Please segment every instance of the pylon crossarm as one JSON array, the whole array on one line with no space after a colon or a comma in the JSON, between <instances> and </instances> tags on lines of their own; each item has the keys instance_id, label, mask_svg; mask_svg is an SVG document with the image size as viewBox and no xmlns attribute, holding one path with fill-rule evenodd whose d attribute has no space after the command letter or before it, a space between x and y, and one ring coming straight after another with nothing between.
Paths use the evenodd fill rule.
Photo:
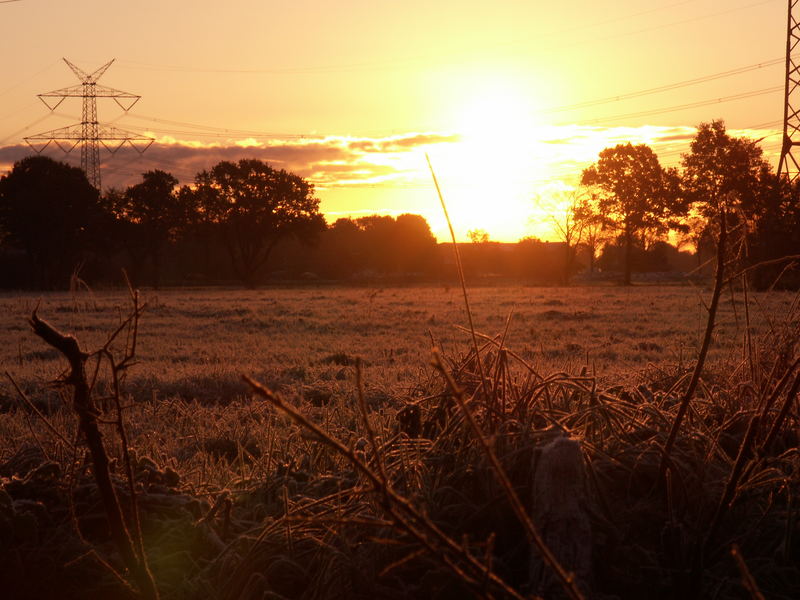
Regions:
<instances>
[{"instance_id":1,"label":"pylon crossarm","mask_svg":"<svg viewBox=\"0 0 800 600\"><path fill-rule=\"evenodd\" d=\"M89 77L93 81L97 81L105 72L111 65L116 59L111 59L110 61L93 72Z\"/></svg>"},{"instance_id":2,"label":"pylon crossarm","mask_svg":"<svg viewBox=\"0 0 800 600\"><path fill-rule=\"evenodd\" d=\"M64 61L78 78L84 83L92 83L96 81L101 77L114 61L116 59L113 59L97 69L92 74L88 74L65 58L63 58Z\"/></svg>"},{"instance_id":3,"label":"pylon crossarm","mask_svg":"<svg viewBox=\"0 0 800 600\"><path fill-rule=\"evenodd\" d=\"M27 140L43 140L47 139L56 140L77 140L79 141L83 139L82 132L82 124L75 124L45 132L38 133L24 138Z\"/></svg>"},{"instance_id":4,"label":"pylon crossarm","mask_svg":"<svg viewBox=\"0 0 800 600\"><path fill-rule=\"evenodd\" d=\"M65 100L67 96L56 96L49 94L39 94L38 97L49 110L53 111ZM45 98L59 98L58 101L51 105Z\"/></svg>"},{"instance_id":5,"label":"pylon crossarm","mask_svg":"<svg viewBox=\"0 0 800 600\"><path fill-rule=\"evenodd\" d=\"M48 138L44 145L38 148L33 144L31 143L30 138L24 138L26 143L30 146L33 151L39 154L45 150L50 144L53 140Z\"/></svg>"},{"instance_id":6,"label":"pylon crossarm","mask_svg":"<svg viewBox=\"0 0 800 600\"><path fill-rule=\"evenodd\" d=\"M141 155L154 143L155 139L151 138L148 138L145 144L141 147L136 146L131 140L127 140L131 147L132 147Z\"/></svg>"},{"instance_id":7,"label":"pylon crossarm","mask_svg":"<svg viewBox=\"0 0 800 600\"><path fill-rule=\"evenodd\" d=\"M107 150L108 150L111 155L115 155L118 150L124 145L126 140L124 139L114 144L109 144L105 142L110 138L101 138L100 141L101 145Z\"/></svg>"},{"instance_id":8,"label":"pylon crossarm","mask_svg":"<svg viewBox=\"0 0 800 600\"><path fill-rule=\"evenodd\" d=\"M141 96L106 86L95 84L92 95L98 97L121 98L133 99L138 100Z\"/></svg>"},{"instance_id":9,"label":"pylon crossarm","mask_svg":"<svg viewBox=\"0 0 800 600\"><path fill-rule=\"evenodd\" d=\"M98 133L98 138L109 140L122 140L124 141L129 140L142 141L151 140L152 138L113 126L103 126Z\"/></svg>"},{"instance_id":10,"label":"pylon crossarm","mask_svg":"<svg viewBox=\"0 0 800 600\"><path fill-rule=\"evenodd\" d=\"M116 103L123 111L127 112L137 103L141 96L113 96L113 98ZM125 106L120 100L120 98L132 99L134 100Z\"/></svg>"},{"instance_id":11,"label":"pylon crossarm","mask_svg":"<svg viewBox=\"0 0 800 600\"><path fill-rule=\"evenodd\" d=\"M83 82L88 76L84 71L72 63L67 59L63 57L63 60L78 78Z\"/></svg>"},{"instance_id":12,"label":"pylon crossarm","mask_svg":"<svg viewBox=\"0 0 800 600\"><path fill-rule=\"evenodd\" d=\"M78 145L80 142L80 140L68 140L74 142L71 144L64 144L63 140L53 139L53 143L63 152L66 154L70 154Z\"/></svg>"}]
</instances>

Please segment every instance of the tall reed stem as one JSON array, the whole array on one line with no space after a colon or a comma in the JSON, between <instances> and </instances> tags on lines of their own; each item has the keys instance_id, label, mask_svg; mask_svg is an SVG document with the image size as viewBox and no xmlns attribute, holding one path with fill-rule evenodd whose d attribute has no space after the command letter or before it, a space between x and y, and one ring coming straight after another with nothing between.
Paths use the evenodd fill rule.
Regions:
<instances>
[{"instance_id":1,"label":"tall reed stem","mask_svg":"<svg viewBox=\"0 0 800 600\"><path fill-rule=\"evenodd\" d=\"M720 214L720 233L718 243L715 282L709 309L704 337L695 368L688 386L680 402L678 410L662 454L659 470L659 480L663 480L669 461L669 457L682 423L700 379L710 345L720 297L724 283L725 255L727 236L726 212L723 208Z\"/></svg>"},{"instance_id":2,"label":"tall reed stem","mask_svg":"<svg viewBox=\"0 0 800 600\"><path fill-rule=\"evenodd\" d=\"M451 220L448 213L445 201L429 157L426 153L426 158L440 202L445 218L447 222L453 246L454 255L460 282L471 335L471 338L479 375L481 380L481 387L487 402L489 401L489 396L486 384L486 380L482 363L480 359L479 348L468 296L462 263Z\"/></svg>"}]
</instances>

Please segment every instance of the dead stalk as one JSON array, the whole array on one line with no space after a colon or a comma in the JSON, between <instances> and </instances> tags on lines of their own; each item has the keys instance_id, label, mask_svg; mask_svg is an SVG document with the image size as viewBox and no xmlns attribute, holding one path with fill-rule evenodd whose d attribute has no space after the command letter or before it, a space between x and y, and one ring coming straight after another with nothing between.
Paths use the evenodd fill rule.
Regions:
<instances>
[{"instance_id":1,"label":"dead stalk","mask_svg":"<svg viewBox=\"0 0 800 600\"><path fill-rule=\"evenodd\" d=\"M282 398L247 376L242 376L255 394L268 401L276 408L288 416L296 423L314 434L316 440L332 449L348 460L370 483L375 490L379 490L384 499L382 505L397 525L408 533L422 545L428 553L454 572L468 585L477 591L481 589L482 583L487 576L486 567L446 534L407 499L399 494L391 487L383 484L381 476L374 471L352 450L323 430ZM494 587L508 596L522 600L522 596L494 573L490 573L488 577Z\"/></svg>"},{"instance_id":2,"label":"dead stalk","mask_svg":"<svg viewBox=\"0 0 800 600\"><path fill-rule=\"evenodd\" d=\"M441 190L429 157L426 153L426 158L443 211L445 218L447 222L453 246L454 255L461 287L470 330L473 349L478 367L478 371L481 381L481 387L483 391L485 400L488 404L490 398L486 385L486 381L480 356L477 340L476 332L473 321L460 254L452 225Z\"/></svg>"},{"instance_id":3,"label":"dead stalk","mask_svg":"<svg viewBox=\"0 0 800 600\"><path fill-rule=\"evenodd\" d=\"M686 391L682 398L666 443L663 450L659 471L659 480L663 479L669 464L669 457L686 413L700 379L704 366L706 357L710 346L712 334L714 329L717 310L722 289L724 284L725 254L727 238L726 219L726 213L723 209L720 216L720 233L718 243L715 282L711 303L708 309L708 317L703 341L694 371Z\"/></svg>"},{"instance_id":4,"label":"dead stalk","mask_svg":"<svg viewBox=\"0 0 800 600\"><path fill-rule=\"evenodd\" d=\"M501 486L518 519L523 526L530 543L535 544L546 564L557 576L568 595L575 600L583 600L583 595L578 588L573 574L566 571L547 546L535 525L528 515L494 451L490 442L484 434L469 408L463 394L443 365L440 355L434 350L434 365L444 377L451 391L471 428L483 451L489 460L494 474Z\"/></svg>"},{"instance_id":5,"label":"dead stalk","mask_svg":"<svg viewBox=\"0 0 800 600\"><path fill-rule=\"evenodd\" d=\"M139 543L134 543L124 519L117 494L110 476L109 461L98 424L99 413L91 395L91 389L86 377L85 364L90 355L81 350L77 341L73 336L63 334L38 316L35 309L29 321L36 335L63 355L70 363L70 373L63 381L73 387L73 407L79 417L79 427L85 439L91 455L95 480L102 499L112 537L125 565L137 587L141 597L147 600L158 600L159 595L145 556L141 549L141 535L136 535Z\"/></svg>"}]
</instances>

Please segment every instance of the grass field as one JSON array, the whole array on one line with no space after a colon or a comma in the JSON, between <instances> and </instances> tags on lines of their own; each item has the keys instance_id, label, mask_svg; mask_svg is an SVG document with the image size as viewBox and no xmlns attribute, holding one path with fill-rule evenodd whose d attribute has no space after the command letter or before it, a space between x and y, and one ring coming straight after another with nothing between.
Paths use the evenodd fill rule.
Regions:
<instances>
[{"instance_id":1,"label":"grass field","mask_svg":"<svg viewBox=\"0 0 800 600\"><path fill-rule=\"evenodd\" d=\"M724 292L708 362L685 423L674 444L665 485L658 483L661 452L697 355L706 321L709 290L687 287L476 288L470 291L472 312L482 347L480 362L474 360L460 288L336 288L320 286L291 289L146 291L135 356L120 395L145 548L161 598L523 597L527 594L599 598L758 597L740 582L746 571L770 598L793 598L800 592L797 495L799 490L797 382L798 308L794 294ZM19 598L69 597L92 598L125 597L112 568L127 578L108 532L87 457L80 451L68 388L49 386L67 363L33 334L27 321L33 309L62 331L75 334L84 349L97 349L132 310L127 291L90 293L0 296L0 363L8 374L0 383L0 549L0 577ZM516 493L548 542L559 546L541 490L545 448L564 434L580 443L581 481L565 504L580 500L576 528L586 529L592 570L573 591L552 577L513 508ZM94 392L118 493L125 507L129 497L106 368ZM483 434L476 433L455 401L466 400ZM244 373L280 395L276 399L244 383ZM443 369L431 366L432 347L441 348ZM738 563L729 552L734 543L746 560ZM124 334L111 349L120 355ZM563 563L576 553L560 550ZM362 360L360 386L355 358Z\"/></svg>"},{"instance_id":2,"label":"grass field","mask_svg":"<svg viewBox=\"0 0 800 600\"><path fill-rule=\"evenodd\" d=\"M460 289L436 287L386 288L320 288L246 290L176 290L143 293L148 304L142 319L138 364L129 377L129 389L138 398L178 396L225 402L244 392L241 375L247 374L287 391L313 385L346 394L352 391L342 374L356 356L364 360L367 385L377 393L400 396L416 389L429 364L432 344L455 356L466 350L469 337L458 328L468 325ZM549 288L506 287L473 289L470 294L475 327L491 337L503 333L510 316L506 343L544 373L555 371L577 372L585 365L604 381L619 383L651 376L651 369L690 368L698 349L705 324L708 290L685 287L621 287ZM60 369L56 351L44 348L26 323L31 311L38 303L40 314L65 331L74 333L86 349L96 348L128 312L128 293L101 292L93 294L47 294L36 296L0 295L0 335L5 342L0 349L0 361L28 391L37 390ZM741 294L731 294L722 304L712 351L712 363L724 363L726 369L740 361L748 319ZM754 339L784 327L794 300L793 293L749 294L750 332Z\"/></svg>"}]
</instances>

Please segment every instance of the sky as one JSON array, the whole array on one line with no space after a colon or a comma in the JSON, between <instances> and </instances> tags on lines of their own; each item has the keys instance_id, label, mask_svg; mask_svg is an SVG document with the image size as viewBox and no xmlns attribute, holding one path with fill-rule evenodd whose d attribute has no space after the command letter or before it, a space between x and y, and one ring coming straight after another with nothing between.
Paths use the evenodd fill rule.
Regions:
<instances>
[{"instance_id":1,"label":"sky","mask_svg":"<svg viewBox=\"0 0 800 600\"><path fill-rule=\"evenodd\" d=\"M492 240L512 242L529 235L552 240L555 223L584 170L603 148L626 142L650 144L665 166L678 165L699 123L724 118L730 133L760 138L767 157L776 165L781 142L787 0L494 0L402 0L318 0L140 1L127 3L104 0L4 0L0 10L0 175L33 151L23 138L81 122L81 98L68 98L52 112L36 95L80 84L63 57L89 74L113 59L99 84L142 96L127 113L108 98L97 98L98 121L156 140L143 154L127 146L113 154L101 148L103 190L135 184L146 170L163 169L189 185L197 173L223 160L258 158L311 180L327 220L376 214L422 213L440 240L447 238L447 228L426 159L429 155L459 240L475 229L485 230ZM67 154L51 144L44 154L80 165L80 147Z\"/></svg>"}]
</instances>

